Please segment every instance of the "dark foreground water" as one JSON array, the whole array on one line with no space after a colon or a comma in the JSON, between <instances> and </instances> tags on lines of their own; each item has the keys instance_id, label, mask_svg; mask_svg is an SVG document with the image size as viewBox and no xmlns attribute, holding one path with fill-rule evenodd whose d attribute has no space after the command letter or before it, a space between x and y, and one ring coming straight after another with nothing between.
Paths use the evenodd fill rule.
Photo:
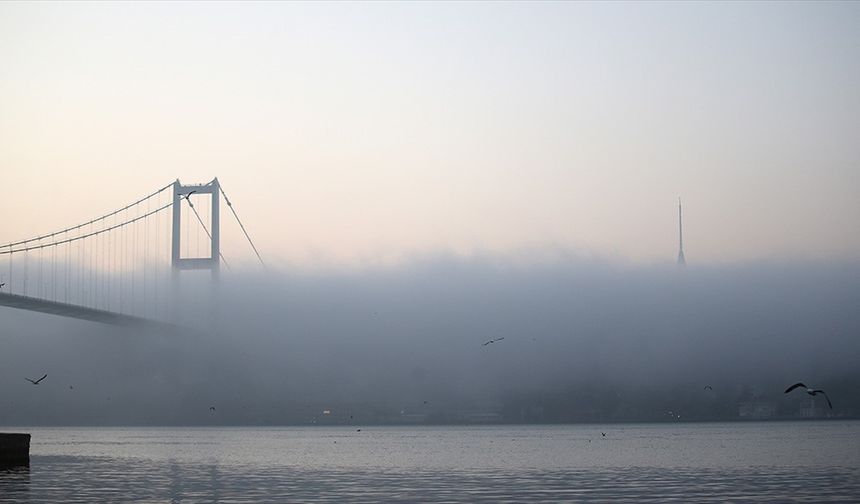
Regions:
<instances>
[{"instance_id":1,"label":"dark foreground water","mask_svg":"<svg viewBox=\"0 0 860 504\"><path fill-rule=\"evenodd\" d=\"M860 502L860 422L805 422L793 423L466 427L369 427L355 428L189 428L185 429L91 428L4 428L0 430L33 433L29 469L0 470L0 502L378 502Z\"/></svg>"}]
</instances>

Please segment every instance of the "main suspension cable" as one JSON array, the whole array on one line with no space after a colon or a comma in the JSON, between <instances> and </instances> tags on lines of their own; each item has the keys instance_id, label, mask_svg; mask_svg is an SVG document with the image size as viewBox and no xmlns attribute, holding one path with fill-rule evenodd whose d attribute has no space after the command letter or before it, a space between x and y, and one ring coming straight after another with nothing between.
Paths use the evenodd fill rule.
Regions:
<instances>
[{"instance_id":1,"label":"main suspension cable","mask_svg":"<svg viewBox=\"0 0 860 504\"><path fill-rule=\"evenodd\" d=\"M0 250L0 255L11 254L33 250L37 250L56 245L68 243L98 235L133 223L170 207L173 203L171 202L143 215L141 215L121 223L113 226L84 234L71 238L35 246L23 247L12 250Z\"/></svg>"},{"instance_id":2,"label":"main suspension cable","mask_svg":"<svg viewBox=\"0 0 860 504\"><path fill-rule=\"evenodd\" d=\"M11 247L26 244L33 241L38 241L47 238L66 233L100 221L117 214L157 195L174 185L171 183L154 192L124 207L84 223L58 231L24 240L16 242L11 242L0 246L2 248ZM29 250L21 248L20 250Z\"/></svg>"}]
</instances>

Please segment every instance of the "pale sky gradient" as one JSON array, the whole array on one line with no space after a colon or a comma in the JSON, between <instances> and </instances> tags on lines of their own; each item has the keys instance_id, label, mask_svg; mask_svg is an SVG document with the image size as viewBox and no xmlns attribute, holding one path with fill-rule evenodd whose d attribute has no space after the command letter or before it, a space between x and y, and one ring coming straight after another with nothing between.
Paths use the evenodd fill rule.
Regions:
<instances>
[{"instance_id":1,"label":"pale sky gradient","mask_svg":"<svg viewBox=\"0 0 860 504\"><path fill-rule=\"evenodd\" d=\"M2 3L0 16L0 243L78 223L128 203L178 178L185 182L202 182L218 176L266 257L289 264L374 262L430 253L512 253L553 248L638 262L674 261L677 250L677 196L685 200L685 251L690 264L778 258L859 259L860 248L860 3L376 3L372 4Z\"/></svg>"}]
</instances>

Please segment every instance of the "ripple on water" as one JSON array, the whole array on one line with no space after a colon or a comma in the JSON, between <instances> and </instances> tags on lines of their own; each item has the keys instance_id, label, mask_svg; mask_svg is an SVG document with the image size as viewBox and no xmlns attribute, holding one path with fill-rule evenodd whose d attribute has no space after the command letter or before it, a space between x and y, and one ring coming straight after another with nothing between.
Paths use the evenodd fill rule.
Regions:
<instances>
[{"instance_id":1,"label":"ripple on water","mask_svg":"<svg viewBox=\"0 0 860 504\"><path fill-rule=\"evenodd\" d=\"M358 434L354 428L176 429L33 429L31 467L0 470L0 502L372 502L376 501L453 502L857 502L860 489L860 422L822 422L816 423L591 426L451 428L365 428Z\"/></svg>"},{"instance_id":2,"label":"ripple on water","mask_svg":"<svg viewBox=\"0 0 860 504\"><path fill-rule=\"evenodd\" d=\"M803 468L803 478L797 468L763 467L724 469L631 467L543 471L433 470L398 471L302 469L279 467L228 467L217 464L152 463L125 459L88 457L41 456L33 459L29 468L0 471L0 502L120 502L124 501L225 502L356 502L379 501L452 502L552 502L567 501L590 502L727 502L736 501L853 502L860 493L860 469L844 467Z\"/></svg>"}]
</instances>

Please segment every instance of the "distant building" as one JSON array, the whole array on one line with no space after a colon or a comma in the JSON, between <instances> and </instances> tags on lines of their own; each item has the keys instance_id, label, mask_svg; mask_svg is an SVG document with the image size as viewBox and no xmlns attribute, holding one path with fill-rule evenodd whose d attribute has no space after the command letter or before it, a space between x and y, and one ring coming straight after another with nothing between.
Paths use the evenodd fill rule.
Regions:
<instances>
[{"instance_id":1,"label":"distant building","mask_svg":"<svg viewBox=\"0 0 860 504\"><path fill-rule=\"evenodd\" d=\"M479 423L483 424L490 423L501 423L502 417L498 412L482 411L468 411L466 412L460 412L459 415L460 421L467 423Z\"/></svg>"},{"instance_id":2,"label":"distant building","mask_svg":"<svg viewBox=\"0 0 860 504\"><path fill-rule=\"evenodd\" d=\"M397 423L420 424L426 423L428 415L423 413L407 413L403 412L397 419Z\"/></svg>"},{"instance_id":3,"label":"distant building","mask_svg":"<svg viewBox=\"0 0 860 504\"><path fill-rule=\"evenodd\" d=\"M766 419L772 418L776 414L777 408L777 403L765 401L746 401L738 404L738 417L751 420Z\"/></svg>"},{"instance_id":4,"label":"distant building","mask_svg":"<svg viewBox=\"0 0 860 504\"><path fill-rule=\"evenodd\" d=\"M683 249L683 244L682 221L682 215L681 200L679 196L679 251L678 255L677 262L679 266L685 266L686 264L685 257Z\"/></svg>"},{"instance_id":5,"label":"distant building","mask_svg":"<svg viewBox=\"0 0 860 504\"><path fill-rule=\"evenodd\" d=\"M526 407L520 407L520 416L519 420L522 422L540 422L544 421L544 406L530 406Z\"/></svg>"},{"instance_id":6,"label":"distant building","mask_svg":"<svg viewBox=\"0 0 860 504\"><path fill-rule=\"evenodd\" d=\"M818 401L814 396L801 402L799 410L799 416L802 418L823 418L827 416L827 412L824 400Z\"/></svg>"}]
</instances>

